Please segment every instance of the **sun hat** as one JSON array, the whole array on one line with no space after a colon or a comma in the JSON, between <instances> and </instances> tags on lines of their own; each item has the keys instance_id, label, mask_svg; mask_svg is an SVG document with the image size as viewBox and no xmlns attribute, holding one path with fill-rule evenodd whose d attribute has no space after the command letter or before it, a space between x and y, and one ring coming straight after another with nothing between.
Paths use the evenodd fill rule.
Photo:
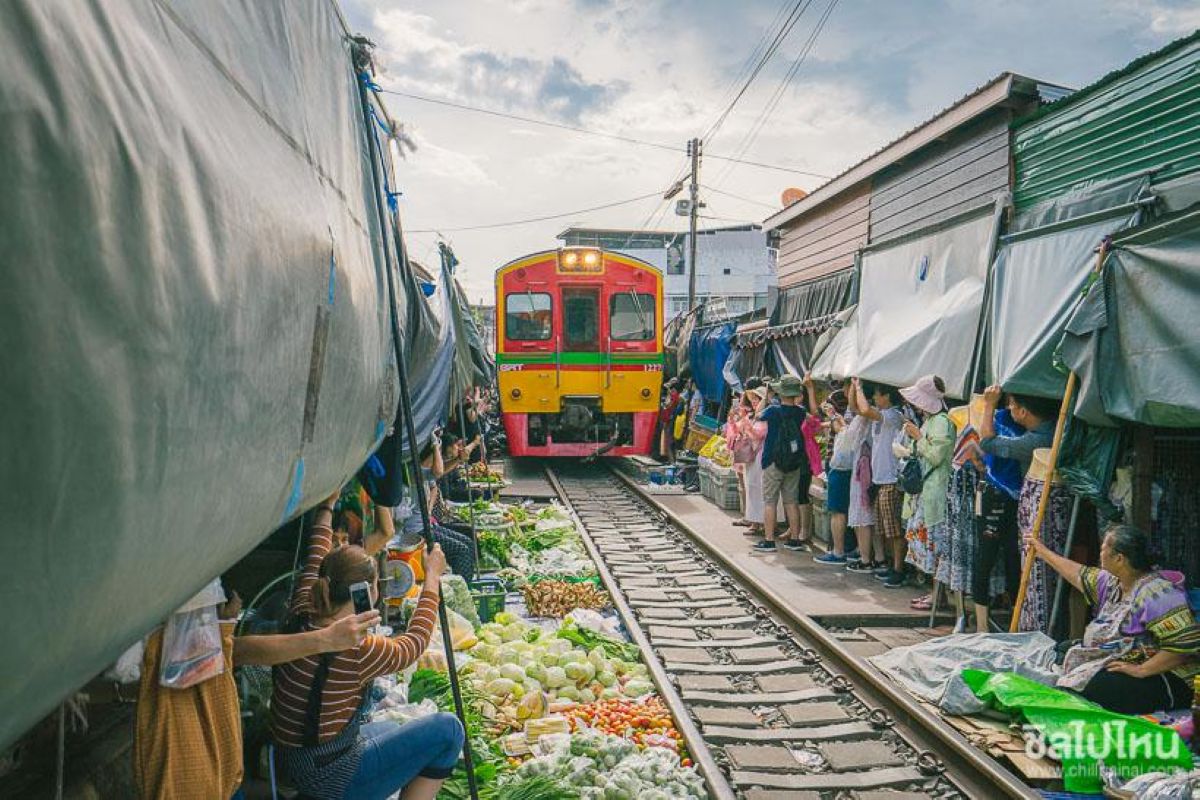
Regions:
<instances>
[{"instance_id":1,"label":"sun hat","mask_svg":"<svg viewBox=\"0 0 1200 800\"><path fill-rule=\"evenodd\" d=\"M746 389L744 392L745 395L752 395L755 399L760 400L763 398L764 394L763 388L758 387Z\"/></svg>"},{"instance_id":2,"label":"sun hat","mask_svg":"<svg viewBox=\"0 0 1200 800\"><path fill-rule=\"evenodd\" d=\"M936 383L936 376L930 374L920 378L912 385L900 390L901 397L918 409L926 413L936 413L944 410L944 392L938 390Z\"/></svg>"},{"instance_id":3,"label":"sun hat","mask_svg":"<svg viewBox=\"0 0 1200 800\"><path fill-rule=\"evenodd\" d=\"M796 397L801 396L804 392L804 383L798 378L791 375L785 375L777 381L770 384L770 390L783 397Z\"/></svg>"}]
</instances>

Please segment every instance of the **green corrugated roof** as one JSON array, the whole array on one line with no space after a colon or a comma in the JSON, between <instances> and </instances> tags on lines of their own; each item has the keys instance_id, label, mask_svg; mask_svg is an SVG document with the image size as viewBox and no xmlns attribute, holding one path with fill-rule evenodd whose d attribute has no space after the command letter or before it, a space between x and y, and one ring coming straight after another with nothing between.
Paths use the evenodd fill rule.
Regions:
<instances>
[{"instance_id":1,"label":"green corrugated roof","mask_svg":"<svg viewBox=\"0 0 1200 800\"><path fill-rule=\"evenodd\" d=\"M1014 134L1014 155L1016 167L1015 203L1021 209L1081 187L1153 170L1159 181L1200 170L1200 32L1137 60L1088 87L1016 123Z\"/></svg>"}]
</instances>

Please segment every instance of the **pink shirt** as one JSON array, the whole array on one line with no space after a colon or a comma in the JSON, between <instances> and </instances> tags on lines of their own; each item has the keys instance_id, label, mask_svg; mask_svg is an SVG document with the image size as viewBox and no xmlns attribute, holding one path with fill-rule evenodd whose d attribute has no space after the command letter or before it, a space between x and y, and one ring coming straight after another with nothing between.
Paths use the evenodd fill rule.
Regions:
<instances>
[{"instance_id":1,"label":"pink shirt","mask_svg":"<svg viewBox=\"0 0 1200 800\"><path fill-rule=\"evenodd\" d=\"M801 426L801 432L805 441L806 453L810 463L811 475L816 476L821 475L824 470L819 446L816 440L816 434L823 427L820 418L813 414L808 414Z\"/></svg>"}]
</instances>

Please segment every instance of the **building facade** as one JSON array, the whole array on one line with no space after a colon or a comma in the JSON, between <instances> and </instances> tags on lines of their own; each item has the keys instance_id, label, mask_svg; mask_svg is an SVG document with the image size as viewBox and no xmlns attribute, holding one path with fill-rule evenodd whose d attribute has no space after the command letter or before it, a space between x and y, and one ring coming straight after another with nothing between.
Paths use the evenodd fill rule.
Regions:
<instances>
[{"instance_id":1,"label":"building facade","mask_svg":"<svg viewBox=\"0 0 1200 800\"><path fill-rule=\"evenodd\" d=\"M723 298L728 316L736 316L767 307L769 298L776 285L775 263L776 253L766 232L757 224L697 231L696 304L712 298ZM689 271L687 262L689 251L687 232L570 228L556 237L566 246L592 246L617 251L640 259L660 269L664 275L665 324L688 310Z\"/></svg>"}]
</instances>

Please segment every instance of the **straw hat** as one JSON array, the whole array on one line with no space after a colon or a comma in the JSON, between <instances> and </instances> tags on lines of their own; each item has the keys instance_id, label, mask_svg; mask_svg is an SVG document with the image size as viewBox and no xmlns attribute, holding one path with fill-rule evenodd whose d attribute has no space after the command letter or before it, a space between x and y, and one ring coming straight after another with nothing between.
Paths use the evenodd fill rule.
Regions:
<instances>
[{"instance_id":1,"label":"straw hat","mask_svg":"<svg viewBox=\"0 0 1200 800\"><path fill-rule=\"evenodd\" d=\"M1032 461L1026 476L1029 479L1045 482L1046 477L1050 470L1050 460L1051 448L1041 448L1034 451ZM1062 485L1061 474L1056 469L1054 482L1054 485Z\"/></svg>"}]
</instances>

